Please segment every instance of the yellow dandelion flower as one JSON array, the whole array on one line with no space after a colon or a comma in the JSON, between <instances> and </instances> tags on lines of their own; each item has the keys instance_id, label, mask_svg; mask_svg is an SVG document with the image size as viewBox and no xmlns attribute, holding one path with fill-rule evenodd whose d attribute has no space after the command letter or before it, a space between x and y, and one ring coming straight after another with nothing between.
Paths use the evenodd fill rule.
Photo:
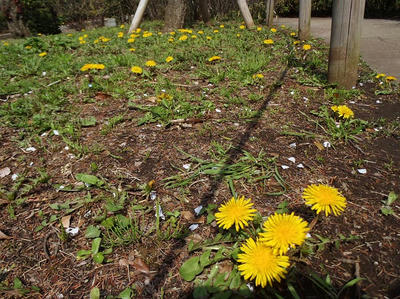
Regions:
<instances>
[{"instance_id":1,"label":"yellow dandelion flower","mask_svg":"<svg viewBox=\"0 0 400 299\"><path fill-rule=\"evenodd\" d=\"M305 199L305 203L308 205L312 205L312 209L316 211L318 215L322 211L324 211L327 217L332 211L335 216L340 215L346 206L346 198L342 196L336 188L326 185L319 184L319 185L312 184L305 189L302 195L303 199Z\"/></svg>"},{"instance_id":2,"label":"yellow dandelion flower","mask_svg":"<svg viewBox=\"0 0 400 299\"><path fill-rule=\"evenodd\" d=\"M165 60L167 63L172 61L174 58L172 56L168 56Z\"/></svg>"},{"instance_id":3,"label":"yellow dandelion flower","mask_svg":"<svg viewBox=\"0 0 400 299\"><path fill-rule=\"evenodd\" d=\"M303 46L303 50L307 51L311 49L311 45L307 44L306 44L304 45Z\"/></svg>"},{"instance_id":4,"label":"yellow dandelion flower","mask_svg":"<svg viewBox=\"0 0 400 299\"><path fill-rule=\"evenodd\" d=\"M31 49L33 47L30 45L25 46L26 49Z\"/></svg>"},{"instance_id":5,"label":"yellow dandelion flower","mask_svg":"<svg viewBox=\"0 0 400 299\"><path fill-rule=\"evenodd\" d=\"M342 117L346 119L354 117L354 113L350 108L345 105L343 105L335 106L337 105L333 106L330 108L340 116L338 117Z\"/></svg>"},{"instance_id":6,"label":"yellow dandelion flower","mask_svg":"<svg viewBox=\"0 0 400 299\"><path fill-rule=\"evenodd\" d=\"M260 73L255 74L253 75L253 79L260 79L264 78L264 75Z\"/></svg>"},{"instance_id":7,"label":"yellow dandelion flower","mask_svg":"<svg viewBox=\"0 0 400 299\"><path fill-rule=\"evenodd\" d=\"M85 44L87 42L85 40L81 40L80 43L81 44Z\"/></svg>"},{"instance_id":8,"label":"yellow dandelion flower","mask_svg":"<svg viewBox=\"0 0 400 299\"><path fill-rule=\"evenodd\" d=\"M124 34L123 32L118 32L118 38L123 38Z\"/></svg>"},{"instance_id":9,"label":"yellow dandelion flower","mask_svg":"<svg viewBox=\"0 0 400 299\"><path fill-rule=\"evenodd\" d=\"M168 42L173 42L174 41L174 37L173 39L172 37L168 39Z\"/></svg>"},{"instance_id":10,"label":"yellow dandelion flower","mask_svg":"<svg viewBox=\"0 0 400 299\"><path fill-rule=\"evenodd\" d=\"M219 56L213 56L209 58L208 61L211 62L221 60L221 57Z\"/></svg>"},{"instance_id":11,"label":"yellow dandelion flower","mask_svg":"<svg viewBox=\"0 0 400 299\"><path fill-rule=\"evenodd\" d=\"M179 37L179 40L181 41L185 41L189 38L188 37L187 35L183 35Z\"/></svg>"},{"instance_id":12,"label":"yellow dandelion flower","mask_svg":"<svg viewBox=\"0 0 400 299\"><path fill-rule=\"evenodd\" d=\"M137 28L135 32L138 33L142 32L141 31L141 28Z\"/></svg>"},{"instance_id":13,"label":"yellow dandelion flower","mask_svg":"<svg viewBox=\"0 0 400 299\"><path fill-rule=\"evenodd\" d=\"M253 204L250 199L245 200L244 196L240 197L242 198L236 199L234 197L229 201L219 207L218 211L215 215L218 225L224 229L229 229L232 225L236 225L235 226L236 231L239 231L239 228L242 228L248 225L248 221L251 221L254 217L256 210L251 208Z\"/></svg>"},{"instance_id":14,"label":"yellow dandelion flower","mask_svg":"<svg viewBox=\"0 0 400 299\"><path fill-rule=\"evenodd\" d=\"M86 38L89 36L86 34L84 34L83 37Z\"/></svg>"},{"instance_id":15,"label":"yellow dandelion flower","mask_svg":"<svg viewBox=\"0 0 400 299\"><path fill-rule=\"evenodd\" d=\"M245 25L241 25L238 27L242 30L246 28Z\"/></svg>"},{"instance_id":16,"label":"yellow dandelion flower","mask_svg":"<svg viewBox=\"0 0 400 299\"><path fill-rule=\"evenodd\" d=\"M258 286L265 287L268 283L271 287L273 281L279 282L285 277L286 269L290 265L288 256L282 255L276 255L272 249L263 243L249 238L240 248L243 253L238 253L238 260L239 264L238 269L242 276L247 280L255 280L255 285Z\"/></svg>"},{"instance_id":17,"label":"yellow dandelion flower","mask_svg":"<svg viewBox=\"0 0 400 299\"><path fill-rule=\"evenodd\" d=\"M211 40L213 38L210 36L206 36L207 41L208 40Z\"/></svg>"},{"instance_id":18,"label":"yellow dandelion flower","mask_svg":"<svg viewBox=\"0 0 400 299\"><path fill-rule=\"evenodd\" d=\"M133 66L132 68L131 66L131 72L135 73L136 74L142 74L143 70L141 67L137 66Z\"/></svg>"},{"instance_id":19,"label":"yellow dandelion flower","mask_svg":"<svg viewBox=\"0 0 400 299\"><path fill-rule=\"evenodd\" d=\"M200 34L204 34L204 31L201 30L196 33Z\"/></svg>"},{"instance_id":20,"label":"yellow dandelion flower","mask_svg":"<svg viewBox=\"0 0 400 299\"><path fill-rule=\"evenodd\" d=\"M217 33L220 31L216 29L212 32Z\"/></svg>"},{"instance_id":21,"label":"yellow dandelion flower","mask_svg":"<svg viewBox=\"0 0 400 299\"><path fill-rule=\"evenodd\" d=\"M145 65L149 67L155 67L156 66L156 62L153 60L150 60L146 61Z\"/></svg>"},{"instance_id":22,"label":"yellow dandelion flower","mask_svg":"<svg viewBox=\"0 0 400 299\"><path fill-rule=\"evenodd\" d=\"M40 33L36 34L39 36L42 36L42 34Z\"/></svg>"},{"instance_id":23,"label":"yellow dandelion flower","mask_svg":"<svg viewBox=\"0 0 400 299\"><path fill-rule=\"evenodd\" d=\"M271 28L270 31L274 33L278 31L277 30L276 28Z\"/></svg>"},{"instance_id":24,"label":"yellow dandelion flower","mask_svg":"<svg viewBox=\"0 0 400 299\"><path fill-rule=\"evenodd\" d=\"M9 46L9 43L7 42L3 42L4 47L5 46Z\"/></svg>"},{"instance_id":25,"label":"yellow dandelion flower","mask_svg":"<svg viewBox=\"0 0 400 299\"><path fill-rule=\"evenodd\" d=\"M395 81L398 79L396 77L392 76L387 76L385 80L388 81Z\"/></svg>"},{"instance_id":26,"label":"yellow dandelion flower","mask_svg":"<svg viewBox=\"0 0 400 299\"><path fill-rule=\"evenodd\" d=\"M68 37L72 37L73 35L70 33L67 34Z\"/></svg>"},{"instance_id":27,"label":"yellow dandelion flower","mask_svg":"<svg viewBox=\"0 0 400 299\"><path fill-rule=\"evenodd\" d=\"M261 31L262 29L262 27L257 27L257 31Z\"/></svg>"},{"instance_id":28,"label":"yellow dandelion flower","mask_svg":"<svg viewBox=\"0 0 400 299\"><path fill-rule=\"evenodd\" d=\"M191 35L192 40L193 39L196 39L198 37L195 35Z\"/></svg>"},{"instance_id":29,"label":"yellow dandelion flower","mask_svg":"<svg viewBox=\"0 0 400 299\"><path fill-rule=\"evenodd\" d=\"M84 40L84 37L83 36L79 36L78 39L80 41Z\"/></svg>"},{"instance_id":30,"label":"yellow dandelion flower","mask_svg":"<svg viewBox=\"0 0 400 299\"><path fill-rule=\"evenodd\" d=\"M263 228L265 232L260 233L260 241L273 248L276 253L283 254L287 252L290 247L294 248L296 245L300 245L305 241L306 235L309 230L307 226L307 222L300 217L293 214L278 214L276 213L268 218L267 221L263 224Z\"/></svg>"},{"instance_id":31,"label":"yellow dandelion flower","mask_svg":"<svg viewBox=\"0 0 400 299\"><path fill-rule=\"evenodd\" d=\"M177 33L173 31L168 34L172 35L175 35Z\"/></svg>"},{"instance_id":32,"label":"yellow dandelion flower","mask_svg":"<svg viewBox=\"0 0 400 299\"><path fill-rule=\"evenodd\" d=\"M140 35L133 33L132 34L131 33L129 37L132 38L136 38L140 36Z\"/></svg>"},{"instance_id":33,"label":"yellow dandelion flower","mask_svg":"<svg viewBox=\"0 0 400 299\"><path fill-rule=\"evenodd\" d=\"M38 55L41 57L43 57L47 55L47 52L42 52Z\"/></svg>"},{"instance_id":34,"label":"yellow dandelion flower","mask_svg":"<svg viewBox=\"0 0 400 299\"><path fill-rule=\"evenodd\" d=\"M97 44L99 41L99 39L96 39L92 42L95 44Z\"/></svg>"},{"instance_id":35,"label":"yellow dandelion flower","mask_svg":"<svg viewBox=\"0 0 400 299\"><path fill-rule=\"evenodd\" d=\"M296 45L300 43L301 42L297 40L292 43L295 45Z\"/></svg>"},{"instance_id":36,"label":"yellow dandelion flower","mask_svg":"<svg viewBox=\"0 0 400 299\"><path fill-rule=\"evenodd\" d=\"M236 36L239 37L242 35L238 33L237 32Z\"/></svg>"},{"instance_id":37,"label":"yellow dandelion flower","mask_svg":"<svg viewBox=\"0 0 400 299\"><path fill-rule=\"evenodd\" d=\"M146 32L143 34L143 38L145 38L149 37L153 35L154 34L150 32Z\"/></svg>"},{"instance_id":38,"label":"yellow dandelion flower","mask_svg":"<svg viewBox=\"0 0 400 299\"><path fill-rule=\"evenodd\" d=\"M222 24L218 27L222 28L226 27Z\"/></svg>"},{"instance_id":39,"label":"yellow dandelion flower","mask_svg":"<svg viewBox=\"0 0 400 299\"><path fill-rule=\"evenodd\" d=\"M374 77L378 79L379 79L387 76L385 75L387 74L381 73L378 74Z\"/></svg>"},{"instance_id":40,"label":"yellow dandelion flower","mask_svg":"<svg viewBox=\"0 0 400 299\"><path fill-rule=\"evenodd\" d=\"M272 44L275 42L271 39L267 39L262 42L265 44Z\"/></svg>"},{"instance_id":41,"label":"yellow dandelion flower","mask_svg":"<svg viewBox=\"0 0 400 299\"><path fill-rule=\"evenodd\" d=\"M285 25L281 25L281 28L284 29L287 27Z\"/></svg>"},{"instance_id":42,"label":"yellow dandelion flower","mask_svg":"<svg viewBox=\"0 0 400 299\"><path fill-rule=\"evenodd\" d=\"M129 43L131 43L135 42L135 38L130 38L126 41Z\"/></svg>"},{"instance_id":43,"label":"yellow dandelion flower","mask_svg":"<svg viewBox=\"0 0 400 299\"><path fill-rule=\"evenodd\" d=\"M130 52L134 52L135 50L135 48L130 48L129 50Z\"/></svg>"},{"instance_id":44,"label":"yellow dandelion flower","mask_svg":"<svg viewBox=\"0 0 400 299\"><path fill-rule=\"evenodd\" d=\"M119 26L121 27L119 28L124 29L125 27L125 25L123 24Z\"/></svg>"},{"instance_id":45,"label":"yellow dandelion flower","mask_svg":"<svg viewBox=\"0 0 400 299\"><path fill-rule=\"evenodd\" d=\"M296 34L295 32L291 32L290 35L291 36L293 37L297 35Z\"/></svg>"},{"instance_id":46,"label":"yellow dandelion flower","mask_svg":"<svg viewBox=\"0 0 400 299\"><path fill-rule=\"evenodd\" d=\"M103 64L84 64L86 65L82 66L80 70L82 71L91 70L89 69L94 69L101 70L105 68L105 65Z\"/></svg>"}]
</instances>

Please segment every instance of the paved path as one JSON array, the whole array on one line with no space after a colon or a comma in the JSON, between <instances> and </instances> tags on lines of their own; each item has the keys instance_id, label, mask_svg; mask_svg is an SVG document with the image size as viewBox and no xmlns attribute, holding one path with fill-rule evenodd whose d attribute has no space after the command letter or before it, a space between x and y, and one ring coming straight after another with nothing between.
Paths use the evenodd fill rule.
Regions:
<instances>
[{"instance_id":1,"label":"paved path","mask_svg":"<svg viewBox=\"0 0 400 299\"><path fill-rule=\"evenodd\" d=\"M361 54L364 60L374 69L378 72L397 77L400 81L400 21L377 19L365 19L363 21L361 43ZM331 18L312 18L311 23L311 31L313 36L322 38L327 42L329 42L331 30ZM298 28L298 18L278 18L278 20L275 19L275 24L289 26L295 29Z\"/></svg>"}]
</instances>

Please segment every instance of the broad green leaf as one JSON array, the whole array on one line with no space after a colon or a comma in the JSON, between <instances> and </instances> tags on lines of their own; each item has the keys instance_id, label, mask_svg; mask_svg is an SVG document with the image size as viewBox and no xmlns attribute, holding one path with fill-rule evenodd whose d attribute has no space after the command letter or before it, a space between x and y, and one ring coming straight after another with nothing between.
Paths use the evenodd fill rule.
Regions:
<instances>
[{"instance_id":1,"label":"broad green leaf","mask_svg":"<svg viewBox=\"0 0 400 299\"><path fill-rule=\"evenodd\" d=\"M181 266L179 271L183 279L187 281L192 281L196 276L202 272L204 268L200 266L199 261L200 263L200 256L195 256L197 257L193 257L188 260Z\"/></svg>"},{"instance_id":2,"label":"broad green leaf","mask_svg":"<svg viewBox=\"0 0 400 299\"><path fill-rule=\"evenodd\" d=\"M77 259L79 260L88 258L91 254L92 252L89 250L79 250L77 253Z\"/></svg>"},{"instance_id":3,"label":"broad green leaf","mask_svg":"<svg viewBox=\"0 0 400 299\"><path fill-rule=\"evenodd\" d=\"M103 181L96 177L97 176L87 174L79 173L80 174L76 174L76 176L75 176L77 180L82 182L88 184L100 187L103 185L104 185L104 181Z\"/></svg>"},{"instance_id":4,"label":"broad green leaf","mask_svg":"<svg viewBox=\"0 0 400 299\"><path fill-rule=\"evenodd\" d=\"M101 240L103 239L99 238L95 238L92 242L92 254L95 254L99 252Z\"/></svg>"},{"instance_id":5,"label":"broad green leaf","mask_svg":"<svg viewBox=\"0 0 400 299\"><path fill-rule=\"evenodd\" d=\"M121 210L125 207L124 206L120 204L115 202L110 201L106 203L105 207L107 211L112 212L116 212Z\"/></svg>"},{"instance_id":6,"label":"broad green leaf","mask_svg":"<svg viewBox=\"0 0 400 299\"><path fill-rule=\"evenodd\" d=\"M81 118L80 121L82 127L86 127L95 126L96 124L96 118L93 116L91 116L87 118Z\"/></svg>"},{"instance_id":7,"label":"broad green leaf","mask_svg":"<svg viewBox=\"0 0 400 299\"><path fill-rule=\"evenodd\" d=\"M239 288L242 283L242 281L240 273L237 271L235 270L231 273L232 279L230 283L229 289L234 290L239 289Z\"/></svg>"},{"instance_id":8,"label":"broad green leaf","mask_svg":"<svg viewBox=\"0 0 400 299\"><path fill-rule=\"evenodd\" d=\"M395 192L391 191L388 196L387 205L389 206L397 200L398 196Z\"/></svg>"},{"instance_id":9,"label":"broad green leaf","mask_svg":"<svg viewBox=\"0 0 400 299\"><path fill-rule=\"evenodd\" d=\"M99 237L101 232L100 229L92 225L90 225L86 230L85 237L90 239Z\"/></svg>"},{"instance_id":10,"label":"broad green leaf","mask_svg":"<svg viewBox=\"0 0 400 299\"><path fill-rule=\"evenodd\" d=\"M128 287L129 288L124 289L121 293L120 292L117 298L124 299L131 299L133 294L132 289Z\"/></svg>"},{"instance_id":11,"label":"broad green leaf","mask_svg":"<svg viewBox=\"0 0 400 299\"><path fill-rule=\"evenodd\" d=\"M341 289L338 294L338 298L339 298L342 292L346 289L353 286L354 285L363 280L365 279L363 278L357 277L359 278L356 278L350 281L344 285Z\"/></svg>"},{"instance_id":12,"label":"broad green leaf","mask_svg":"<svg viewBox=\"0 0 400 299\"><path fill-rule=\"evenodd\" d=\"M99 288L95 287L91 289L90 294L90 299L100 299L100 292Z\"/></svg>"},{"instance_id":13,"label":"broad green leaf","mask_svg":"<svg viewBox=\"0 0 400 299\"><path fill-rule=\"evenodd\" d=\"M287 285L288 289L289 290L291 294L294 299L300 299L300 297L295 289L292 284L288 283Z\"/></svg>"},{"instance_id":14,"label":"broad green leaf","mask_svg":"<svg viewBox=\"0 0 400 299\"><path fill-rule=\"evenodd\" d=\"M209 296L206 288L205 287L200 285L200 286L195 287L193 292L192 295L194 299L202 299L209 298Z\"/></svg>"},{"instance_id":15,"label":"broad green leaf","mask_svg":"<svg viewBox=\"0 0 400 299\"><path fill-rule=\"evenodd\" d=\"M20 289L24 286L23 285L21 281L18 277L16 277L13 282L13 285L14 289Z\"/></svg>"},{"instance_id":16,"label":"broad green leaf","mask_svg":"<svg viewBox=\"0 0 400 299\"><path fill-rule=\"evenodd\" d=\"M105 255L111 254L112 252L112 248L108 248L104 250L103 253Z\"/></svg>"},{"instance_id":17,"label":"broad green leaf","mask_svg":"<svg viewBox=\"0 0 400 299\"><path fill-rule=\"evenodd\" d=\"M210 260L209 258L211 253L211 250L208 250L204 252L200 257L200 266L204 268L205 267L209 265L211 261Z\"/></svg>"},{"instance_id":18,"label":"broad green leaf","mask_svg":"<svg viewBox=\"0 0 400 299\"><path fill-rule=\"evenodd\" d=\"M93 254L93 261L96 263L101 264L104 260L104 256L102 252L97 252L99 253Z\"/></svg>"},{"instance_id":19,"label":"broad green leaf","mask_svg":"<svg viewBox=\"0 0 400 299\"><path fill-rule=\"evenodd\" d=\"M390 206L383 206L381 209L382 214L386 216L391 215L395 214L394 213L394 212Z\"/></svg>"}]
</instances>

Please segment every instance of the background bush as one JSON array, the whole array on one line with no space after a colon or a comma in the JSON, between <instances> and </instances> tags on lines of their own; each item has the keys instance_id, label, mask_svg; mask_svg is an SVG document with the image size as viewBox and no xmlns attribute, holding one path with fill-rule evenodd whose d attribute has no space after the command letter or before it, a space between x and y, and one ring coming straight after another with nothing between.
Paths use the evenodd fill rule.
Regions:
<instances>
[{"instance_id":1,"label":"background bush","mask_svg":"<svg viewBox=\"0 0 400 299\"><path fill-rule=\"evenodd\" d=\"M56 13L51 4L50 0L23 0L23 17L25 25L27 26L32 34L42 33L45 34L53 34L60 33L60 28L59 30L60 23L59 19Z\"/></svg>"}]
</instances>

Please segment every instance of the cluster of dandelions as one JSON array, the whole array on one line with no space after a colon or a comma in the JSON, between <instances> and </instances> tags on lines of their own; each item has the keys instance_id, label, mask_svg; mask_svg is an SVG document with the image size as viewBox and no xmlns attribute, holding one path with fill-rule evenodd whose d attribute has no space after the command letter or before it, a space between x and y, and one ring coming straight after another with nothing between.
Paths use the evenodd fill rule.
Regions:
<instances>
[{"instance_id":1,"label":"cluster of dandelions","mask_svg":"<svg viewBox=\"0 0 400 299\"><path fill-rule=\"evenodd\" d=\"M262 226L262 230L255 239L251 237L240 247L241 253L238 254L238 260L239 264L238 269L242 276L247 280L255 280L255 285L263 287L269 284L271 287L274 280L279 282L286 277L287 269L290 265L289 256L289 251L297 246L301 246L304 242L310 229L307 222L293 213L289 214L284 213L282 214L275 213L267 218ZM306 187L302 195L306 205L310 205L313 210L319 215L322 211L327 216L332 213L336 216L341 214L344 210L346 206L346 200L336 188L326 185L313 185ZM252 199L238 198L233 198L219 207L218 211L215 215L217 224L224 229L229 229L234 225L236 232L241 229L245 229L254 218L257 212L253 207Z\"/></svg>"}]
</instances>

